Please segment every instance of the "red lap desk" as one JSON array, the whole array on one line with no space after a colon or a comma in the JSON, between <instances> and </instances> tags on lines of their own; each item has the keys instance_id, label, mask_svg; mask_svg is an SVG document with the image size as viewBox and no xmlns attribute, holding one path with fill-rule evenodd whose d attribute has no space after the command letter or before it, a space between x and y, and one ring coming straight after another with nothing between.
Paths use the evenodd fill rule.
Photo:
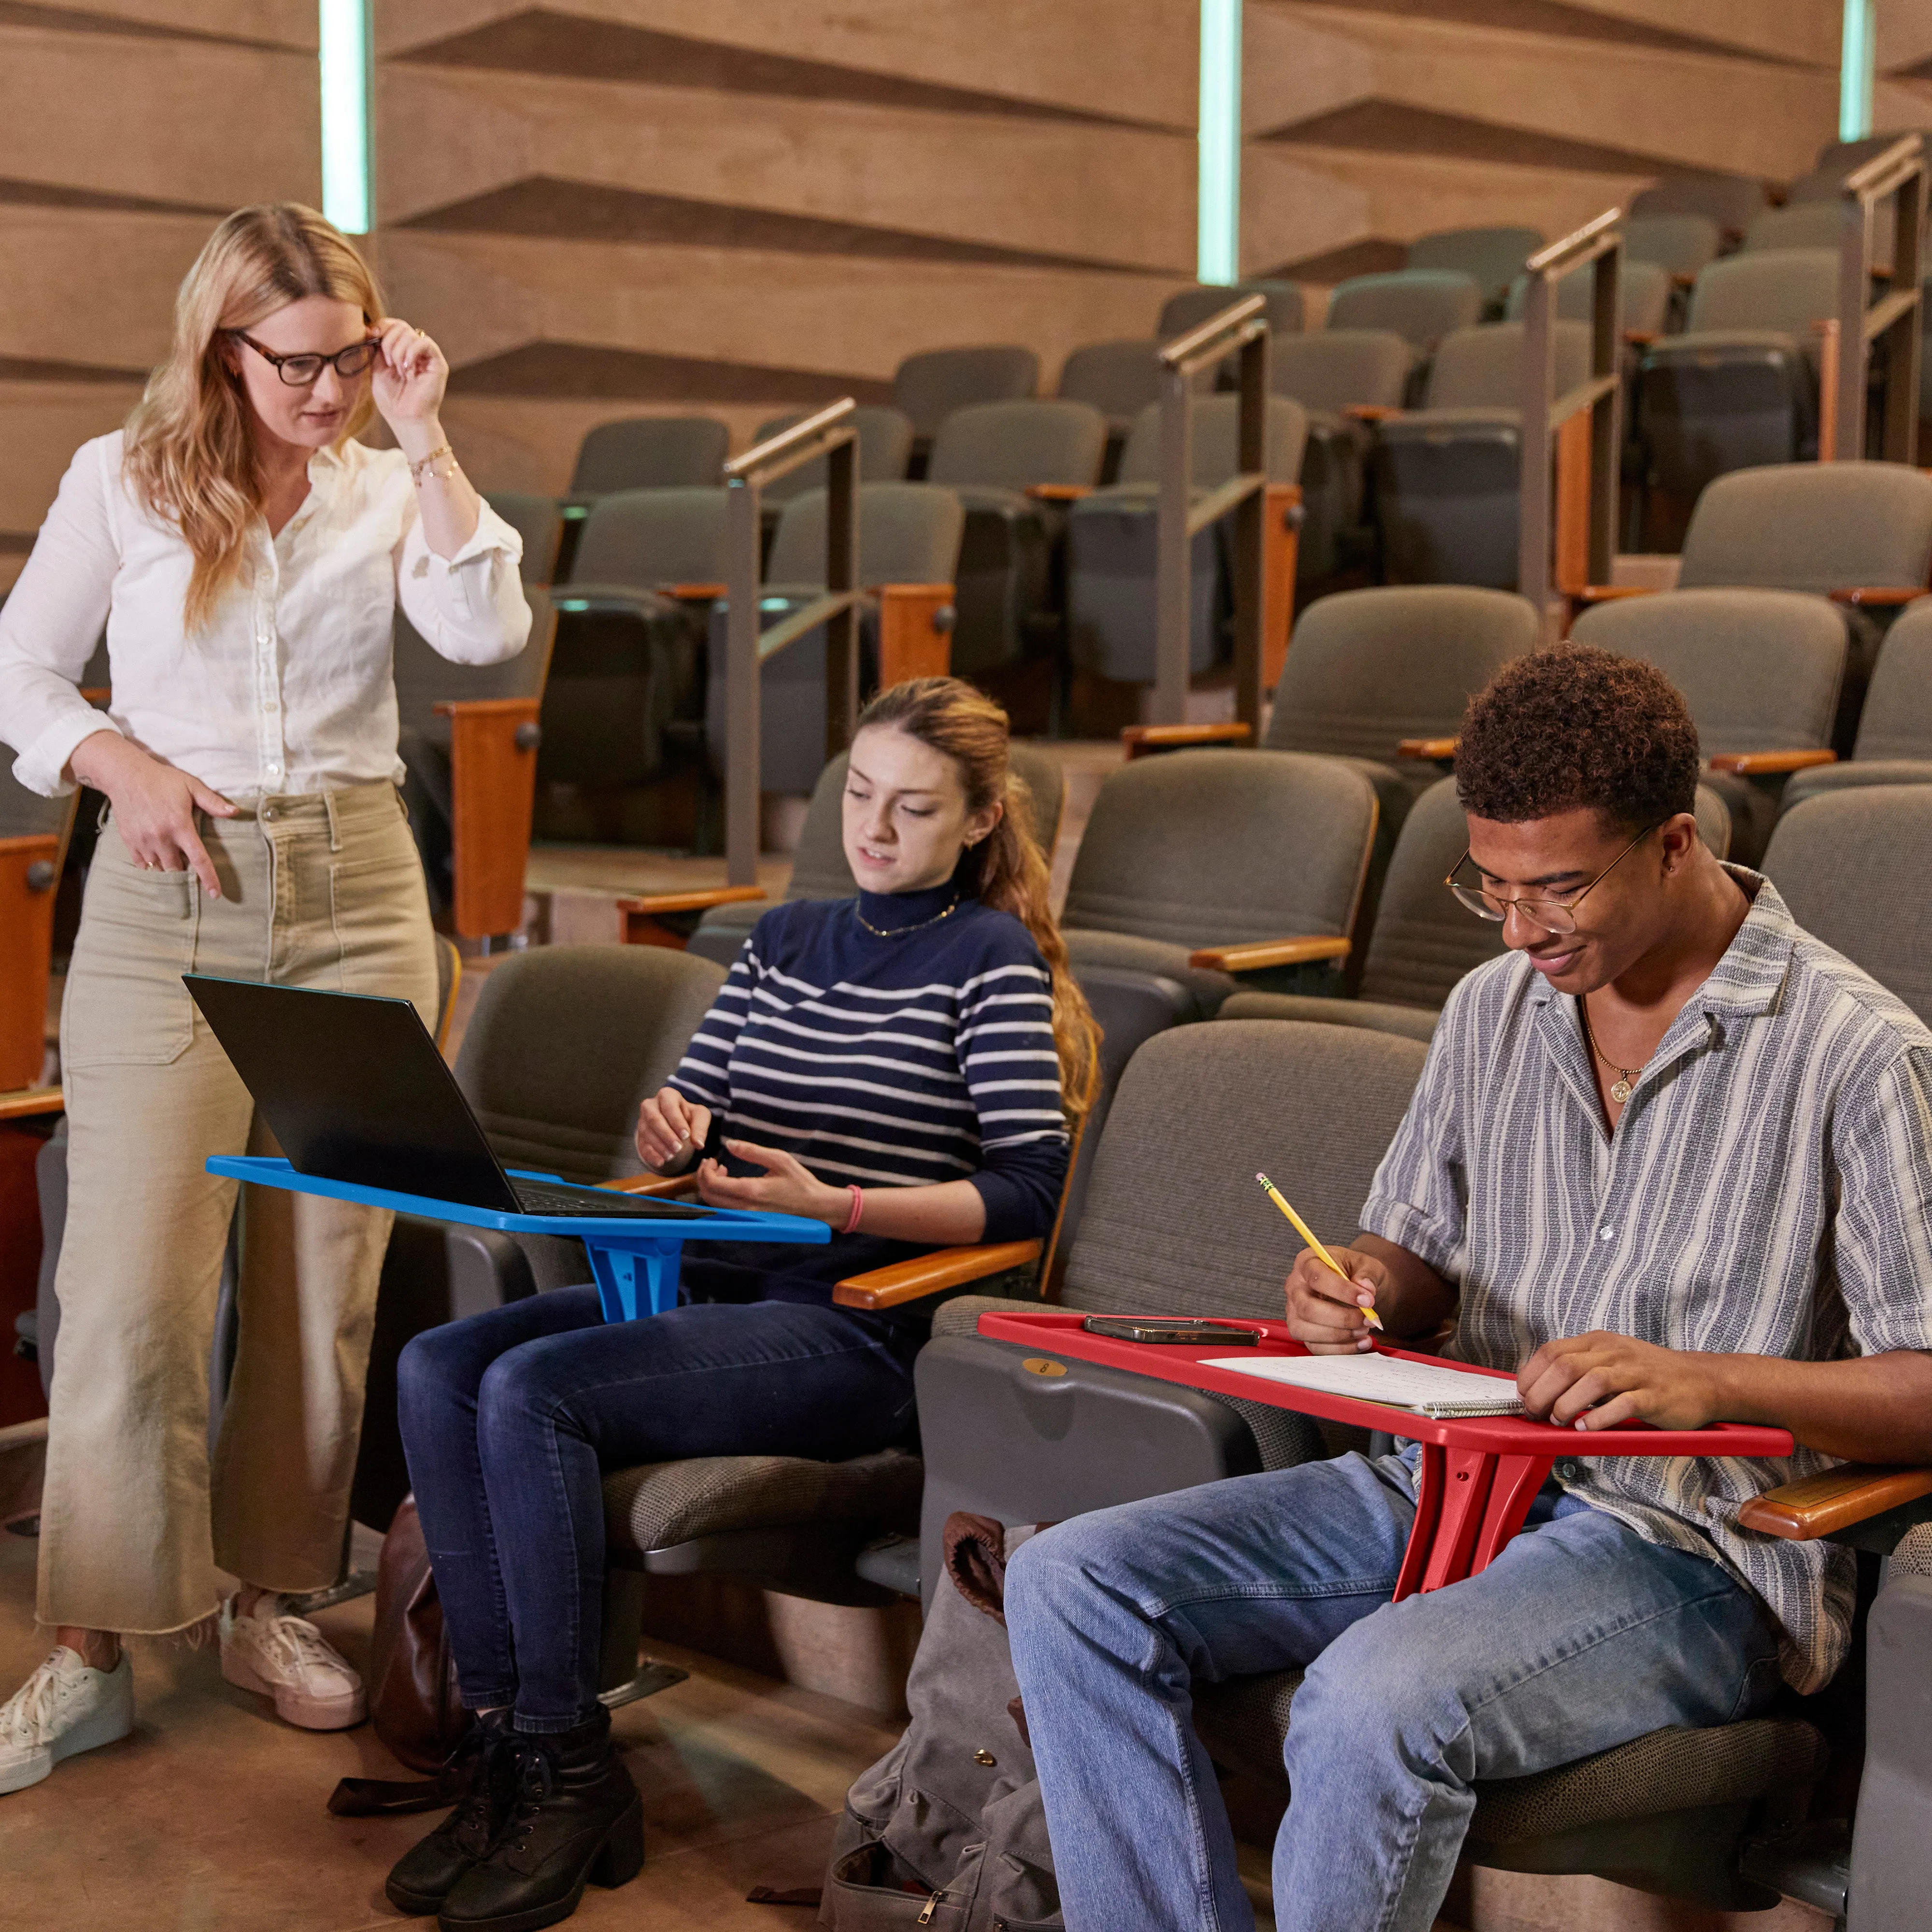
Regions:
<instances>
[{"instance_id":1,"label":"red lap desk","mask_svg":"<svg viewBox=\"0 0 1932 1932\"><path fill-rule=\"evenodd\" d=\"M1568 1457L1640 1455L1788 1458L1795 1449L1789 1430L1758 1425L1721 1423L1700 1430L1664 1430L1638 1424L1588 1432L1513 1416L1434 1419L1401 1407L1293 1387L1207 1366L1206 1358L1238 1352L1225 1341L1199 1346L1140 1343L1084 1331L1082 1312L984 1313L977 1324L983 1337L1398 1436L1420 1443L1417 1514L1394 1594L1395 1600L1440 1588L1483 1570L1522 1526L1533 1501L1558 1460ZM1256 1358L1307 1354L1281 1322L1229 1317L1231 1324L1262 1332ZM1438 1363L1441 1358L1378 1346L1376 1352L1417 1362ZM1513 1384L1514 1376L1502 1371L1474 1370Z\"/></svg>"}]
</instances>

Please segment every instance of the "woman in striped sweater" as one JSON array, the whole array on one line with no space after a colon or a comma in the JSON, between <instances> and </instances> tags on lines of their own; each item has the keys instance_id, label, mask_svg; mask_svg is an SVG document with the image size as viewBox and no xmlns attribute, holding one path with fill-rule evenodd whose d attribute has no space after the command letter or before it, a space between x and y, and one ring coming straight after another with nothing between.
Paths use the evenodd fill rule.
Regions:
<instances>
[{"instance_id":1,"label":"woman in striped sweater","mask_svg":"<svg viewBox=\"0 0 1932 1932\"><path fill-rule=\"evenodd\" d=\"M606 1326L592 1286L536 1297L419 1336L401 1358L402 1430L465 1703L481 1718L465 1752L471 1794L394 1869L387 1892L404 1911L440 1912L445 1928L536 1928L568 1916L586 1878L625 1881L642 1859L641 1806L596 1699L604 1551L601 1476L605 1468L697 1456L762 1453L842 1460L904 1441L914 1427L913 1361L928 1324L914 1310L870 1314L832 1304L836 1280L944 1245L1043 1238L1052 1228L1069 1161L1069 1125L1087 1106L1097 1076L1098 1035L1048 907L1048 864L1027 829L1023 787L1009 770L1004 713L964 683L928 678L893 687L867 708L853 744L843 813L844 850L862 889L856 900L786 903L760 920L670 1084L643 1107L636 1142L646 1166L667 1175L692 1169L704 1202L814 1216L835 1231L827 1246L706 1243L686 1250L683 1306L632 1323Z\"/></svg>"}]
</instances>

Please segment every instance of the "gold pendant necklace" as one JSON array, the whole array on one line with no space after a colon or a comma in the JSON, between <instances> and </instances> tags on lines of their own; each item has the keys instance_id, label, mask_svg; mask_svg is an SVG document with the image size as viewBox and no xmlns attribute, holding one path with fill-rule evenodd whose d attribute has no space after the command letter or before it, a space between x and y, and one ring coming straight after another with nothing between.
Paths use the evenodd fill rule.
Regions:
<instances>
[{"instance_id":1,"label":"gold pendant necklace","mask_svg":"<svg viewBox=\"0 0 1932 1932\"><path fill-rule=\"evenodd\" d=\"M958 909L962 900L958 895L940 912L924 920L897 928L882 928L872 924L857 909L857 901L854 902L854 916L867 932L880 937L895 937L919 930L943 921Z\"/></svg>"},{"instance_id":2,"label":"gold pendant necklace","mask_svg":"<svg viewBox=\"0 0 1932 1932\"><path fill-rule=\"evenodd\" d=\"M1580 998L1579 1005L1586 1036L1594 1058L1616 1076L1608 1090L1611 1101L1621 1106L1628 1101L1635 1082L1642 1073L1642 1066L1627 1069L1617 1065L1603 1054L1595 1042L1586 1000Z\"/></svg>"}]
</instances>

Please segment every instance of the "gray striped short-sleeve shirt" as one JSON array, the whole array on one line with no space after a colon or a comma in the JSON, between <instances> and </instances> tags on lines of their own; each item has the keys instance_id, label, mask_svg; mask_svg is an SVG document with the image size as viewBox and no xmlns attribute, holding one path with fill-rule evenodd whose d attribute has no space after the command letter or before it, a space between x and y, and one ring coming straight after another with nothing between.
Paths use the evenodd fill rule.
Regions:
<instances>
[{"instance_id":1,"label":"gray striped short-sleeve shirt","mask_svg":"<svg viewBox=\"0 0 1932 1932\"><path fill-rule=\"evenodd\" d=\"M1514 1369L1544 1342L1602 1329L1675 1348L1816 1360L1932 1347L1932 1033L1894 995L1798 926L1775 888L1757 874L1728 867L1754 904L1719 966L1678 1014L1637 1082L1612 1136L1607 1129L1574 998L1556 992L1514 952L1476 969L1450 994L1412 1106L1376 1174L1360 1226L1411 1250L1460 1288L1456 1332L1448 1353L1484 1366ZM1848 1641L1855 1577L1850 1552L1767 1537L1738 1527L1738 1510L1754 1494L1830 1466L1830 1458L1804 1449L1788 1461L1731 1458L1574 1459L1558 1466L1564 1486L1654 1541L1712 1556L1761 1597L1784 1630L1784 1675L1799 1690L1819 1688L1842 1662Z\"/></svg>"}]
</instances>

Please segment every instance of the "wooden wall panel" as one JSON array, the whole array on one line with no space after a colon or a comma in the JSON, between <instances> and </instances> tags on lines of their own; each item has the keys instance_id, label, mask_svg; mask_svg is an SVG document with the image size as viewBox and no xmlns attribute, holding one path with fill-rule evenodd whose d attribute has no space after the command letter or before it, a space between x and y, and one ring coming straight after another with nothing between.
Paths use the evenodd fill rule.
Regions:
<instances>
[{"instance_id":1,"label":"wooden wall panel","mask_svg":"<svg viewBox=\"0 0 1932 1932\"><path fill-rule=\"evenodd\" d=\"M216 220L235 206L263 198L320 199L319 107L314 0L92 0L82 5L0 7L0 591L12 583L76 445L118 425L139 395L142 377L165 350L175 289Z\"/></svg>"}]
</instances>

